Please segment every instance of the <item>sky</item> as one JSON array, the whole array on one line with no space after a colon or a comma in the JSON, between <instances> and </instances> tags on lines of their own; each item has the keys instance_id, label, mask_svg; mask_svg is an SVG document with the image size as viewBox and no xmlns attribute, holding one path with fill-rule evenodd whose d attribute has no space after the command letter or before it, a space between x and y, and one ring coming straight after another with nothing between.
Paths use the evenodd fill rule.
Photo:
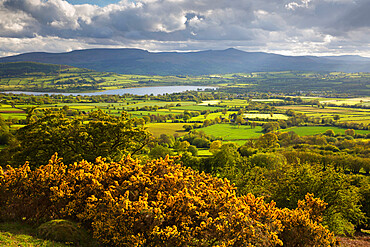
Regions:
<instances>
[{"instance_id":1,"label":"sky","mask_svg":"<svg viewBox=\"0 0 370 247\"><path fill-rule=\"evenodd\" d=\"M121 0L67 0L0 0L0 57L35 51L52 52L65 52L79 49L98 48L138 48L154 52L167 51L181 51L218 50L232 48L253 52L258 51L289 55L313 55L317 56L336 55L358 55L370 57L370 0Z\"/></svg>"}]
</instances>

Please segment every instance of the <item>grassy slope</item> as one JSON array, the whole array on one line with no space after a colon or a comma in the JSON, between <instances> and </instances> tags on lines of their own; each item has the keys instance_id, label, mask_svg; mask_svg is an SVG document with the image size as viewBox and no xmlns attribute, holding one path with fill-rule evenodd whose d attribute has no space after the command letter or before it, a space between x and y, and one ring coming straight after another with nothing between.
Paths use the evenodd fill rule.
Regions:
<instances>
[{"instance_id":1,"label":"grassy slope","mask_svg":"<svg viewBox=\"0 0 370 247\"><path fill-rule=\"evenodd\" d=\"M23 246L32 247L36 246L51 247L64 247L69 246L64 244L51 241L42 239L35 237L35 229L32 227L24 224L16 223L0 223L0 246L15 247Z\"/></svg>"}]
</instances>

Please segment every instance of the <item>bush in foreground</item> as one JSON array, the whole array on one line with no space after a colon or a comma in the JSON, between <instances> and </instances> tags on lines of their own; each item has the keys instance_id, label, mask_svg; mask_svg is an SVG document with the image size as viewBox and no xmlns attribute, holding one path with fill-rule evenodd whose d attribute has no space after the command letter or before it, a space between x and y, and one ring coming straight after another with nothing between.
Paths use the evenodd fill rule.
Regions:
<instances>
[{"instance_id":1,"label":"bush in foreground","mask_svg":"<svg viewBox=\"0 0 370 247\"><path fill-rule=\"evenodd\" d=\"M66 166L55 154L47 165L32 171L27 164L19 168L8 167L5 171L0 169L0 215L1 219L14 220L24 218L32 222L41 222L53 219L70 219L79 222L92 231L96 239L109 246L274 246L278 245L297 246L295 241L303 239L305 246L334 245L335 240L332 234L320 224L320 214L325 207L325 203L309 194L296 210L275 208L275 202L265 203L262 198L257 198L250 194L238 198L235 188L226 180L218 179L206 174L198 172L175 163L173 159L168 158L156 160L142 164L128 156L119 162L106 163L104 159L98 158L95 163L84 161Z\"/></svg>"}]
</instances>

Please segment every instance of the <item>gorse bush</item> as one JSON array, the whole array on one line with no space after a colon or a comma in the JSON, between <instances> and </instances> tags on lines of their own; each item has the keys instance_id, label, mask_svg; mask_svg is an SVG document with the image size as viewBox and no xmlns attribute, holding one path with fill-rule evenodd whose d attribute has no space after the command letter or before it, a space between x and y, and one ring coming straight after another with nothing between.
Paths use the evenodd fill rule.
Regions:
<instances>
[{"instance_id":1,"label":"gorse bush","mask_svg":"<svg viewBox=\"0 0 370 247\"><path fill-rule=\"evenodd\" d=\"M251 194L240 197L236 195L236 189L226 180L220 179L184 167L168 157L144 163L127 156L119 162L106 163L103 158L97 158L95 163L84 161L66 165L55 154L47 165L31 170L28 164L18 168L8 167L4 170L0 169L0 220L14 220L25 219L31 222L41 223L53 219L70 219L84 225L103 244L110 246L274 246L278 245L291 246L299 246L304 239L304 246L325 246L334 245L335 241L334 235L320 224L322 212L326 203L307 194L305 201L301 201L295 210L276 208L274 202L267 203Z\"/></svg>"}]
</instances>

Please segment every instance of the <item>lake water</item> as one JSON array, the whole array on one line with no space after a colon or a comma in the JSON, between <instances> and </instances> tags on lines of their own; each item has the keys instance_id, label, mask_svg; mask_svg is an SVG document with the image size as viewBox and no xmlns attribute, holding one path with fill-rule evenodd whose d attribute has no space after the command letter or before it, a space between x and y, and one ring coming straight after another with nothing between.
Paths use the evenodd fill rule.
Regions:
<instances>
[{"instance_id":1,"label":"lake water","mask_svg":"<svg viewBox=\"0 0 370 247\"><path fill-rule=\"evenodd\" d=\"M177 93L188 91L202 91L206 89L215 90L217 87L199 86L160 86L158 87L151 87L133 88L129 88L110 90L96 92L82 93L69 93L47 92L34 92L18 91L14 91L0 92L3 93L24 94L29 95L46 95L44 94L53 95L71 95L75 96L79 95L83 96L106 95L122 95L126 94L141 95L152 95L150 94L157 95Z\"/></svg>"}]
</instances>

